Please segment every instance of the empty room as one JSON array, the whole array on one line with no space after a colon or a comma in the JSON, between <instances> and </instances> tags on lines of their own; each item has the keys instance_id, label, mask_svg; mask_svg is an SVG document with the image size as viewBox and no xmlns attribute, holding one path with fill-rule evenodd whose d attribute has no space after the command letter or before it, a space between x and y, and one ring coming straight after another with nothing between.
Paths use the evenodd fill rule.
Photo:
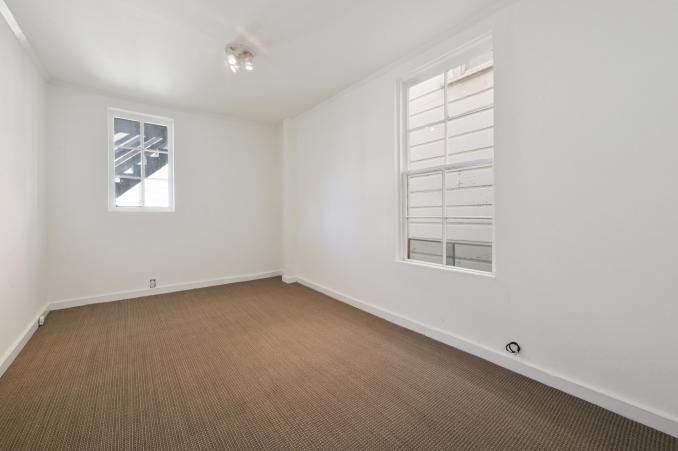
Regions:
<instances>
[{"instance_id":1,"label":"empty room","mask_svg":"<svg viewBox=\"0 0 678 451\"><path fill-rule=\"evenodd\" d=\"M678 125L678 1L665 0L0 0L0 440L0 450L678 450Z\"/></svg>"}]
</instances>

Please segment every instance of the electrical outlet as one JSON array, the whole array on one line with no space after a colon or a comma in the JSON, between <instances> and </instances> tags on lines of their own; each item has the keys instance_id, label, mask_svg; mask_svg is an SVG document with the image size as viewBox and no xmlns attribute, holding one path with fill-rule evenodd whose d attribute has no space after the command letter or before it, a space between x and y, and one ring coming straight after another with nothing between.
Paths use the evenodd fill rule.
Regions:
<instances>
[{"instance_id":1,"label":"electrical outlet","mask_svg":"<svg viewBox=\"0 0 678 451\"><path fill-rule=\"evenodd\" d=\"M156 279L150 279L149 283L149 287L152 288L156 288Z\"/></svg>"},{"instance_id":2,"label":"electrical outlet","mask_svg":"<svg viewBox=\"0 0 678 451\"><path fill-rule=\"evenodd\" d=\"M521 351L521 347L517 342L513 341L508 343L505 347L506 351L513 354L517 354Z\"/></svg>"}]
</instances>

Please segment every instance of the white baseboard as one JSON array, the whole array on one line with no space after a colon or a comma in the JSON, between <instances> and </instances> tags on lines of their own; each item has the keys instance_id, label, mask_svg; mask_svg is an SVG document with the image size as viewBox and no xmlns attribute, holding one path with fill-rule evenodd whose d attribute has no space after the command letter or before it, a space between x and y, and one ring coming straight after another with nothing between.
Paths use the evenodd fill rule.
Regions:
<instances>
[{"instance_id":1,"label":"white baseboard","mask_svg":"<svg viewBox=\"0 0 678 451\"><path fill-rule=\"evenodd\" d=\"M678 419L668 414L639 404L588 385L554 373L548 370L521 360L517 357L507 355L483 345L465 339L433 326L431 326L369 303L354 298L298 276L296 280L301 284L335 299L353 306L383 319L479 357L574 396L592 403L623 416L678 438Z\"/></svg>"},{"instance_id":2,"label":"white baseboard","mask_svg":"<svg viewBox=\"0 0 678 451\"><path fill-rule=\"evenodd\" d=\"M98 303L102 303L168 293L235 283L281 276L281 271L277 270L264 272L244 275L226 277L193 282L189 282L165 285L158 286L152 289L148 288L116 292L84 297L53 301L49 304L50 310L56 310Z\"/></svg>"},{"instance_id":3,"label":"white baseboard","mask_svg":"<svg viewBox=\"0 0 678 451\"><path fill-rule=\"evenodd\" d=\"M284 274L282 276L282 281L288 284L297 282L297 277L293 276L289 276Z\"/></svg>"},{"instance_id":4,"label":"white baseboard","mask_svg":"<svg viewBox=\"0 0 678 451\"><path fill-rule=\"evenodd\" d=\"M0 358L0 377L2 376L12 363L38 328L38 323L40 316L49 314L48 305L45 305L32 321L27 326L19 337Z\"/></svg>"}]
</instances>

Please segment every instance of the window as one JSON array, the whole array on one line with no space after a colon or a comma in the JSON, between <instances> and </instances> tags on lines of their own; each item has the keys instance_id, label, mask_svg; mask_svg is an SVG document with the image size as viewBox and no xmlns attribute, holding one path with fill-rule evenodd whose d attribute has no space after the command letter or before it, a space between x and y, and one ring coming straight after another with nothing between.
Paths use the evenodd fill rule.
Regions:
<instances>
[{"instance_id":1,"label":"window","mask_svg":"<svg viewBox=\"0 0 678 451\"><path fill-rule=\"evenodd\" d=\"M173 168L173 123L171 119L145 115L119 110L109 109L109 211L174 211Z\"/></svg>"},{"instance_id":2,"label":"window","mask_svg":"<svg viewBox=\"0 0 678 451\"><path fill-rule=\"evenodd\" d=\"M407 261L416 261L438 266L461 268L467 271L491 273L493 269L494 177L493 173L494 151L494 75L491 42L489 37L459 51L445 63L429 69L401 84L401 148L402 258Z\"/></svg>"}]
</instances>

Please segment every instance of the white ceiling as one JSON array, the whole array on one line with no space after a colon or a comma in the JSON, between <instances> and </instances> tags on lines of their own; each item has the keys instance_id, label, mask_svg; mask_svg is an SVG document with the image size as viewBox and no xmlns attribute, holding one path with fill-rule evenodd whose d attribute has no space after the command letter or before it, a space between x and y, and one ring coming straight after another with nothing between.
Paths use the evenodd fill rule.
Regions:
<instances>
[{"instance_id":1,"label":"white ceiling","mask_svg":"<svg viewBox=\"0 0 678 451\"><path fill-rule=\"evenodd\" d=\"M38 57L52 78L128 97L167 105L211 111L260 121L273 122L298 114L482 11L499 4L500 0L60 0L5 0ZM256 51L255 72L232 74L224 66L224 45L232 41L244 42Z\"/></svg>"}]
</instances>

